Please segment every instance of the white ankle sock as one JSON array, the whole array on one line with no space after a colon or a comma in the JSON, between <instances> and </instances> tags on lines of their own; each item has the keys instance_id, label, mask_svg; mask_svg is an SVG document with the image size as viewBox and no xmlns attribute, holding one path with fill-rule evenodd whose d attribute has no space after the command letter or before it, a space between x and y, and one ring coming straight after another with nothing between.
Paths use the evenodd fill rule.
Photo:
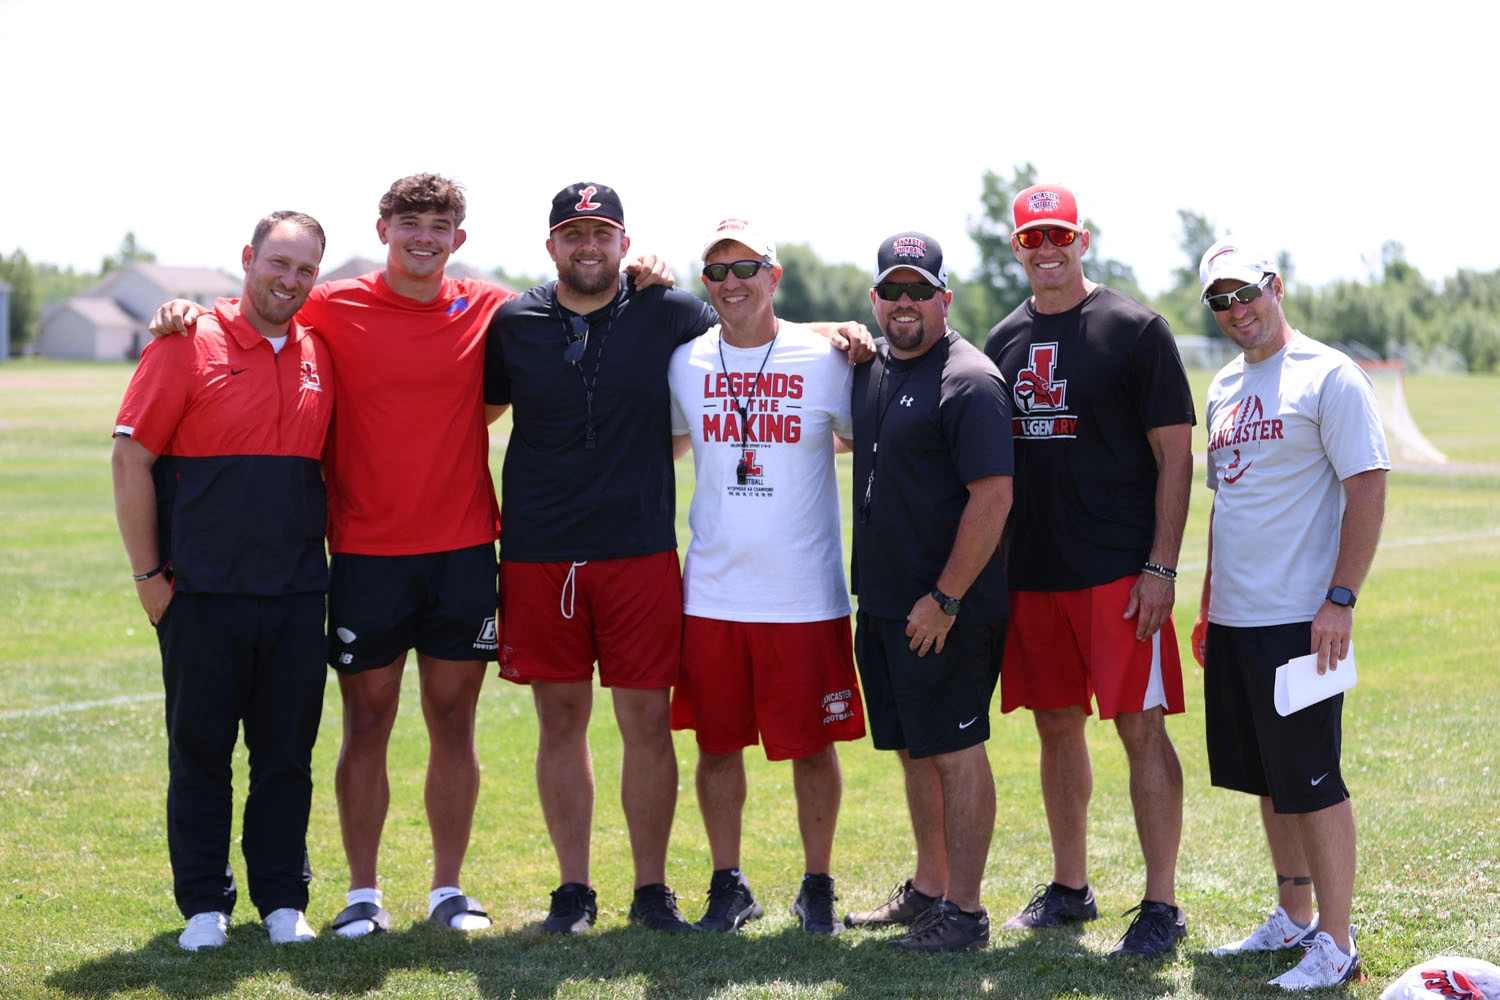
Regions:
<instances>
[{"instance_id":1,"label":"white ankle sock","mask_svg":"<svg viewBox=\"0 0 1500 1000\"><path fill-rule=\"evenodd\" d=\"M451 928L463 930L480 930L491 926L489 919L472 913L460 913L450 918L449 923ZM444 900L463 894L460 888L452 886L444 886L432 890L429 896L429 917Z\"/></svg>"},{"instance_id":2,"label":"white ankle sock","mask_svg":"<svg viewBox=\"0 0 1500 1000\"><path fill-rule=\"evenodd\" d=\"M378 888L360 888L348 891L346 898L346 904L352 905L363 902L371 903L380 908L383 904L383 894ZM337 929L335 933L346 938L353 938L366 935L376 930L374 922L368 919L355 920L349 924Z\"/></svg>"}]
</instances>

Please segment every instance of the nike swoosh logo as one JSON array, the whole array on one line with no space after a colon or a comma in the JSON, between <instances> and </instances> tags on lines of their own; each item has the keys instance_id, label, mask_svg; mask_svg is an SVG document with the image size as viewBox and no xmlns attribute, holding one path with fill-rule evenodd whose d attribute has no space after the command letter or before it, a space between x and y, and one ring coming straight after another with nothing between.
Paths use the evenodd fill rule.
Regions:
<instances>
[{"instance_id":1,"label":"nike swoosh logo","mask_svg":"<svg viewBox=\"0 0 1500 1000\"><path fill-rule=\"evenodd\" d=\"M978 716L976 716L967 722L961 723L958 724L958 728L962 730L966 729L977 722Z\"/></svg>"},{"instance_id":2,"label":"nike swoosh logo","mask_svg":"<svg viewBox=\"0 0 1500 1000\"><path fill-rule=\"evenodd\" d=\"M1316 778L1311 780L1311 786L1317 786L1327 777L1329 772L1325 772L1324 774Z\"/></svg>"},{"instance_id":3,"label":"nike swoosh logo","mask_svg":"<svg viewBox=\"0 0 1500 1000\"><path fill-rule=\"evenodd\" d=\"M1297 941L1302 937L1302 933L1299 932L1283 939L1283 944L1291 944Z\"/></svg>"},{"instance_id":4,"label":"nike swoosh logo","mask_svg":"<svg viewBox=\"0 0 1500 1000\"><path fill-rule=\"evenodd\" d=\"M232 376L244 373L244 372L248 371L248 368L236 369L231 368L230 373Z\"/></svg>"}]
</instances>

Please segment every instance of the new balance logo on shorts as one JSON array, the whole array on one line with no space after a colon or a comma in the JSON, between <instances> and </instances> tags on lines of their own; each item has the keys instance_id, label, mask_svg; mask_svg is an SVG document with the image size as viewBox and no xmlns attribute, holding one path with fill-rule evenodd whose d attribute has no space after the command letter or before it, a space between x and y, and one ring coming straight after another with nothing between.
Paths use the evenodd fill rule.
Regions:
<instances>
[{"instance_id":1,"label":"new balance logo on shorts","mask_svg":"<svg viewBox=\"0 0 1500 1000\"><path fill-rule=\"evenodd\" d=\"M496 616L490 616L484 620L479 633L472 646L477 650L487 651L494 651L498 649L498 629Z\"/></svg>"}]
</instances>

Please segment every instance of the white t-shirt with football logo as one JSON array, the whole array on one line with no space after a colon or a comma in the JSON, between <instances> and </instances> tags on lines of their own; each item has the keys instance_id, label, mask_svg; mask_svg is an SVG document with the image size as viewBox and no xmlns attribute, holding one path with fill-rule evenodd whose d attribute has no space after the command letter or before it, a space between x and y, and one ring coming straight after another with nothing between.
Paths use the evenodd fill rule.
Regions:
<instances>
[{"instance_id":1,"label":"white t-shirt with football logo","mask_svg":"<svg viewBox=\"0 0 1500 1000\"><path fill-rule=\"evenodd\" d=\"M1209 620L1218 624L1245 628L1311 621L1325 599L1337 559L1345 497L1341 482L1359 473L1391 467L1377 403L1368 377L1347 355L1295 332L1286 347L1269 358L1249 365L1241 355L1216 374L1207 394L1207 486L1215 490Z\"/></svg>"},{"instance_id":2,"label":"white t-shirt with football logo","mask_svg":"<svg viewBox=\"0 0 1500 1000\"><path fill-rule=\"evenodd\" d=\"M781 321L774 345L741 349L721 342L719 325L674 352L669 369L673 435L690 434L695 468L695 487L689 515L692 536L684 565L684 606L687 615L739 622L810 622L846 617L851 611L844 572L839 498L833 456L833 435L852 437L851 368L845 355L806 327ZM743 485L736 474L743 457L746 470ZM748 412L743 427L736 401Z\"/></svg>"}]
</instances>

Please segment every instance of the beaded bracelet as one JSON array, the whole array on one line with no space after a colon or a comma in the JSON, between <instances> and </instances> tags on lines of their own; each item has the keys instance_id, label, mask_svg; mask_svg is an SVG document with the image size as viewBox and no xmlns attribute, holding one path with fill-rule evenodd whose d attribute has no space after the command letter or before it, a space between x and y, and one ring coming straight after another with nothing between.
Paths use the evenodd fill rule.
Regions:
<instances>
[{"instance_id":1,"label":"beaded bracelet","mask_svg":"<svg viewBox=\"0 0 1500 1000\"><path fill-rule=\"evenodd\" d=\"M1155 563L1147 562L1142 568L1142 573L1153 576L1168 582L1175 582L1178 573L1175 569L1163 566Z\"/></svg>"}]
</instances>

